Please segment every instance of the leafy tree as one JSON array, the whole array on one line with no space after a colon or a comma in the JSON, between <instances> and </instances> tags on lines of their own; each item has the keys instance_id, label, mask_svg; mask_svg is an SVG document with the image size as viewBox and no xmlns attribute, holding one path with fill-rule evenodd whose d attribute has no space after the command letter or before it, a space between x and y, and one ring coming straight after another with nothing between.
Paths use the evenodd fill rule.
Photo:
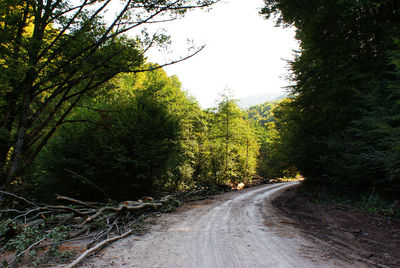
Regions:
<instances>
[{"instance_id":1,"label":"leafy tree","mask_svg":"<svg viewBox=\"0 0 400 268\"><path fill-rule=\"evenodd\" d=\"M296 38L300 41L301 49L295 60L291 64L294 85L291 89L294 99L284 112L289 120L282 130L289 135L284 140L295 153L292 161L308 178L309 182L336 187L340 190L366 190L375 186L387 193L398 192L398 177L393 171L398 169L391 164L398 155L398 89L398 54L399 48L395 41L399 34L400 7L397 1L372 1L368 0L322 1L266 0L263 12L267 17L277 17L277 23L285 26L294 25L296 29ZM390 189L384 185L394 185Z\"/></svg>"},{"instance_id":2,"label":"leafy tree","mask_svg":"<svg viewBox=\"0 0 400 268\"><path fill-rule=\"evenodd\" d=\"M291 99L285 99L278 102L272 103L268 102L256 106L250 107L247 111L249 117L255 126L258 138L260 142L260 153L258 159L258 165L257 170L259 175L270 178L282 176L294 176L296 171L291 157L295 152L293 146L289 146L291 135L290 137L291 132L287 132L287 126L292 119L289 112Z\"/></svg>"},{"instance_id":3,"label":"leafy tree","mask_svg":"<svg viewBox=\"0 0 400 268\"><path fill-rule=\"evenodd\" d=\"M84 106L80 106L69 116L68 120L81 123L64 125L58 131L36 161L35 172L31 175L33 184L39 184L35 191L43 195L57 192L90 200L109 198L120 200L139 198L156 190L176 190L181 182L189 183L192 175L191 166L190 147L194 142L192 136L195 118L200 110L195 102L187 97L176 77L168 77L164 71L160 69L154 71L138 74L130 74L120 75L94 96Z\"/></svg>"},{"instance_id":4,"label":"leafy tree","mask_svg":"<svg viewBox=\"0 0 400 268\"><path fill-rule=\"evenodd\" d=\"M211 174L207 175L216 178L216 183L221 184L230 181L241 181L249 179L254 175L257 162L258 146L257 138L255 132L250 123L246 118L244 113L239 109L236 103L231 97L228 91L221 95L221 100L216 110L210 113L210 126L207 134L210 141L208 150L210 153L209 157Z\"/></svg>"},{"instance_id":5,"label":"leafy tree","mask_svg":"<svg viewBox=\"0 0 400 268\"><path fill-rule=\"evenodd\" d=\"M267 124L275 121L272 111L273 109L276 105L276 103L272 102L267 102L265 103L253 106L246 110L246 112L250 120L252 120L256 122L262 126L266 126Z\"/></svg>"},{"instance_id":6,"label":"leafy tree","mask_svg":"<svg viewBox=\"0 0 400 268\"><path fill-rule=\"evenodd\" d=\"M0 52L0 183L2 188L20 176L26 168L30 166L38 154L56 131L67 119L68 115L83 99L87 94L96 90L119 73L148 71L140 68L144 61L144 54L153 44L167 41L164 35L149 37L145 34L141 40L128 38L124 34L131 30L139 30L144 24L166 21L176 18L190 9L209 6L216 1L210 0L198 1L190 0L166 1L152 0L148 1L136 0L86 0L72 1L50 0L46 1L38 0L0 0L0 37L2 41ZM105 11L115 2L121 3L121 8L111 22L107 23L103 18Z\"/></svg>"}]
</instances>

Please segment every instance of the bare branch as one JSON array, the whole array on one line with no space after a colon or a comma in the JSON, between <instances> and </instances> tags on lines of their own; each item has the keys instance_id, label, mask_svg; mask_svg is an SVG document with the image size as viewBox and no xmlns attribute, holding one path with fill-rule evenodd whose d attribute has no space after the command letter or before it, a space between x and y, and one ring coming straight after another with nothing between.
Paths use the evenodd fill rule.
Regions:
<instances>
[{"instance_id":1,"label":"bare branch","mask_svg":"<svg viewBox=\"0 0 400 268\"><path fill-rule=\"evenodd\" d=\"M44 49L41 53L39 57L42 58L56 43L64 34L69 28L72 24L85 6L89 5L96 1L97 0L91 0L93 1L88 3L88 0L85 0L85 1L82 5L72 8L61 14L62 16L66 13L70 12L78 8L80 8L69 21L66 26L64 26L60 32L49 46ZM38 72L40 72L64 49L61 45L56 51L55 50L51 56L50 56L39 70ZM99 14L112 0L107 0L103 5L96 10L88 20L90 22L94 20ZM71 40L68 41L71 42L79 35L74 35ZM51 22L54 18L47 22L47 24L51 23Z\"/></svg>"},{"instance_id":2,"label":"bare branch","mask_svg":"<svg viewBox=\"0 0 400 268\"><path fill-rule=\"evenodd\" d=\"M103 207L100 209L93 215L87 218L81 225L82 226L87 223L92 221L101 215L106 211L113 211L118 212L125 209L128 210L139 210L148 207L153 207L153 208L157 207L162 206L162 203L141 203L138 205L133 206L131 205L124 205L122 202L121 205L118 207Z\"/></svg>"},{"instance_id":3,"label":"bare branch","mask_svg":"<svg viewBox=\"0 0 400 268\"><path fill-rule=\"evenodd\" d=\"M59 13L55 14L56 15L51 17L49 16L48 15L49 20L47 20L47 24L53 23L52 22L60 17L77 9L81 7L82 7L82 5L78 5L63 11ZM57 2L52 6L50 11L54 11L57 7L62 1L63 0L57 0ZM88 4L86 0L85 2L85 6L90 5L96 2L98 0L93 0L90 2Z\"/></svg>"},{"instance_id":4,"label":"bare branch","mask_svg":"<svg viewBox=\"0 0 400 268\"><path fill-rule=\"evenodd\" d=\"M59 200L64 200L75 203L88 207L92 207L93 206L86 202L85 202L72 198L56 194L56 199Z\"/></svg>"},{"instance_id":5,"label":"bare branch","mask_svg":"<svg viewBox=\"0 0 400 268\"><path fill-rule=\"evenodd\" d=\"M51 210L55 210L70 211L78 215L88 215L93 213L93 210L83 211L66 206L54 206L48 205L50 206L43 207L43 210L49 209Z\"/></svg>"},{"instance_id":6,"label":"bare branch","mask_svg":"<svg viewBox=\"0 0 400 268\"><path fill-rule=\"evenodd\" d=\"M15 255L11 262L9 263L9 267L15 267L16 261L27 252L33 248L38 245L47 238L46 236L41 239L37 241L31 245L25 250L21 252L20 253Z\"/></svg>"},{"instance_id":7,"label":"bare branch","mask_svg":"<svg viewBox=\"0 0 400 268\"><path fill-rule=\"evenodd\" d=\"M95 252L107 244L112 242L123 238L128 236L134 232L134 230L130 230L126 232L119 236L116 236L105 240L101 242L94 247L88 250L87 250L81 255L73 262L67 266L65 267L68 268L72 268L76 266L78 264L85 258L89 255Z\"/></svg>"},{"instance_id":8,"label":"bare branch","mask_svg":"<svg viewBox=\"0 0 400 268\"><path fill-rule=\"evenodd\" d=\"M99 112L118 112L118 110L112 110L106 109L108 110L103 109L99 109L95 108L82 105L78 105L75 107L79 108L83 108L94 111Z\"/></svg>"},{"instance_id":9,"label":"bare branch","mask_svg":"<svg viewBox=\"0 0 400 268\"><path fill-rule=\"evenodd\" d=\"M44 102L41 106L32 116L29 120L28 128L32 125L34 120L39 116L41 112L45 110L53 100L55 100L56 96L64 92L63 96L58 103L53 109L49 116L38 126L27 135L30 136L35 136L47 126L61 108L62 104L69 99L76 96L81 95L88 91L97 87L97 86L90 87L90 83L86 86L84 90L80 91L79 92L68 96L71 89L76 85L87 79L91 78L93 82L93 80L96 76L107 77L106 81L102 81L101 84L111 79L107 76L98 74L94 71L104 66L105 63L111 60L123 51L126 48L123 48L115 52L105 59L100 63L94 66L89 72L92 75L81 76L74 80L68 79L64 79L64 84L69 86L67 89L61 87L57 88ZM27 148L33 145L33 143L28 143L30 144L26 145ZM60 120L56 126L63 124ZM77 71L69 76L72 77ZM38 141L36 139L34 142Z\"/></svg>"},{"instance_id":10,"label":"bare branch","mask_svg":"<svg viewBox=\"0 0 400 268\"><path fill-rule=\"evenodd\" d=\"M25 212L14 209L2 209L1 211L0 209L0 213L11 213L9 212L13 213L16 213L21 214Z\"/></svg>"},{"instance_id":11,"label":"bare branch","mask_svg":"<svg viewBox=\"0 0 400 268\"><path fill-rule=\"evenodd\" d=\"M60 125L68 123L88 123L97 124L94 122L89 120L83 119L77 119L73 120L65 120L58 125Z\"/></svg>"},{"instance_id":12,"label":"bare branch","mask_svg":"<svg viewBox=\"0 0 400 268\"><path fill-rule=\"evenodd\" d=\"M181 0L177 0L169 5L164 6L157 11L150 15L146 18L139 22L135 24L117 31L116 31L109 35L109 34L114 28L119 21L127 11L132 0L129 0L124 7L117 17L106 30L103 34L98 41L86 47L79 51L74 55L64 62L65 63L52 73L54 74L47 79L50 79L59 76L63 69L64 69L72 64L76 64L75 60L81 56L81 55L87 51L91 51L86 57L84 61L82 58L81 62L87 61L93 54L100 45L107 41L132 29L142 25L150 21L155 17L168 10L174 5ZM53 60L58 53L53 55L38 69L40 73L46 65L47 66L50 61ZM37 87L43 84L43 80L34 86Z\"/></svg>"},{"instance_id":13,"label":"bare branch","mask_svg":"<svg viewBox=\"0 0 400 268\"><path fill-rule=\"evenodd\" d=\"M64 168L64 170L76 176L77 176L82 179L87 183L94 187L104 194L108 199L111 199L109 195L100 187L92 182L88 179L83 176L78 174L75 172L68 169Z\"/></svg>"},{"instance_id":14,"label":"bare branch","mask_svg":"<svg viewBox=\"0 0 400 268\"><path fill-rule=\"evenodd\" d=\"M59 200L63 200L79 204L86 207L94 207L96 205L104 206L104 204L103 203L93 202L86 202L76 199L70 197L64 196L57 194L56 195L56 199Z\"/></svg>"},{"instance_id":15,"label":"bare branch","mask_svg":"<svg viewBox=\"0 0 400 268\"><path fill-rule=\"evenodd\" d=\"M63 28L49 45L40 53L38 57L41 58L54 46L69 28L76 19L83 9L88 1L89 0L85 0L83 4L79 7L78 11L72 16L66 26L63 27Z\"/></svg>"},{"instance_id":16,"label":"bare branch","mask_svg":"<svg viewBox=\"0 0 400 268\"><path fill-rule=\"evenodd\" d=\"M177 17L173 18L161 20L159 20L149 21L145 22L145 24L151 24L162 23L174 21L178 19ZM128 21L124 22L121 22L116 24L117 26L126 25L131 25L141 23L138 21Z\"/></svg>"},{"instance_id":17,"label":"bare branch","mask_svg":"<svg viewBox=\"0 0 400 268\"><path fill-rule=\"evenodd\" d=\"M0 194L2 194L10 196L16 199L21 200L35 207L39 207L39 205L37 203L30 201L25 198L18 196L12 193L0 190Z\"/></svg>"},{"instance_id":18,"label":"bare branch","mask_svg":"<svg viewBox=\"0 0 400 268\"><path fill-rule=\"evenodd\" d=\"M125 72L129 73L130 72L135 73L151 71L155 70L171 65L181 62L182 62L190 58L191 58L202 51L205 47L205 45L202 46L202 47L193 53L185 57L178 60L175 60L155 67L143 69L133 70L126 69L121 72Z\"/></svg>"}]
</instances>

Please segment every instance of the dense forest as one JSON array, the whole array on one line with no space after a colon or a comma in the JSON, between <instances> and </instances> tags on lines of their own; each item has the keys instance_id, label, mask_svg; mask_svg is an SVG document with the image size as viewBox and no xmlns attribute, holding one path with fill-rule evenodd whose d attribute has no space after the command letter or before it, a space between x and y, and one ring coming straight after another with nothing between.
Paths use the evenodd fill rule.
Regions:
<instances>
[{"instance_id":1,"label":"dense forest","mask_svg":"<svg viewBox=\"0 0 400 268\"><path fill-rule=\"evenodd\" d=\"M177 76L170 77L161 69L135 74L121 74L107 82L100 88L88 96L70 112L66 119L38 155L33 163L20 178L7 187L21 194L28 192L31 198L52 201L56 193L86 200L130 200L153 194L157 191L167 191L172 192L239 182L249 183L256 174L269 175L271 171L267 168L270 149L265 146L272 146L272 132L274 121L272 110L275 104L269 103L253 107L246 111L240 110L228 89L222 92L217 107L203 110L199 107L198 103L183 90ZM145 64L145 69L158 66L153 64ZM274 169L275 174L279 174L279 170Z\"/></svg>"},{"instance_id":2,"label":"dense forest","mask_svg":"<svg viewBox=\"0 0 400 268\"><path fill-rule=\"evenodd\" d=\"M399 37L400 5L399 1L348 0L344 1L318 1L266 0L262 13L268 18L274 18L277 25L284 27L289 26L296 26L296 37L300 43L300 48L294 61L290 63L293 84L290 88L291 97L289 101L281 105L279 117L283 123L279 127L286 149L286 155L291 163L303 173L312 187L326 188L338 193L377 192L387 197L398 198L400 191L400 139L399 108L400 42Z\"/></svg>"},{"instance_id":3,"label":"dense forest","mask_svg":"<svg viewBox=\"0 0 400 268\"><path fill-rule=\"evenodd\" d=\"M222 90L215 108L202 109L195 99L183 89L178 77L168 76L163 67L181 62L199 54L203 47L187 52L182 57L162 64L150 62L146 57L149 48L169 46L169 36L147 32L143 26L176 20L192 9L208 9L219 0L86 0L72 1L50 0L0 0L0 244L17 251L13 262L45 239L66 240L72 231L53 225L55 217L46 217L45 212L70 217L60 223L80 219L77 235L102 225L107 235L118 226L109 220L118 221L121 211L166 205L161 202L151 204L135 201L122 206L119 201L223 187L280 177L304 176L303 189L315 193L328 192L331 198L342 195L360 199L376 196L398 204L400 187L400 2L391 0L303 0L265 0L260 14L275 21L277 26L286 27L294 26L300 47L290 65L290 83L287 98L254 106L245 110L240 108L229 89ZM111 2L120 2L119 10L111 20L105 20ZM56 194L64 201L72 201L76 206L43 205L57 203ZM132 218L124 218L128 227L136 215L127 213ZM6 235L18 237L6 243ZM114 211L101 218L104 210ZM83 227L89 222L96 227ZM114 205L101 208L105 203ZM31 220L36 224L25 224Z\"/></svg>"},{"instance_id":4,"label":"dense forest","mask_svg":"<svg viewBox=\"0 0 400 268\"><path fill-rule=\"evenodd\" d=\"M242 111L228 91L223 92L215 108L203 110L191 96L183 90L177 77L168 77L160 65L148 62L144 55L151 46L168 44L168 36L143 34L133 38L125 34L145 23L162 23L155 17L169 15L175 19L191 9L209 7L216 1L127 1L113 22L106 23L102 14L110 1L83 1L75 6L61 1L23 1L3 0L1 5L0 118L0 181L2 189L22 193L30 193L31 197L51 201L55 193L69 195L89 200L126 199L161 191L174 191L237 182L250 182L255 175L267 178L304 174L307 184L340 192L377 191L392 198L400 193L399 76L400 61L399 18L399 3L395 1L307 1L300 3L290 0L266 1L261 13L275 20L279 27L295 26L300 48L290 65L292 85L289 89L289 98L273 103L265 103ZM200 50L167 64L173 64L197 54ZM136 11L139 20L131 22Z\"/></svg>"},{"instance_id":5,"label":"dense forest","mask_svg":"<svg viewBox=\"0 0 400 268\"><path fill-rule=\"evenodd\" d=\"M168 45L168 37L164 35L152 35L139 28L142 24L160 23L183 16L188 10L208 7L217 1L126 1L113 21L107 22L103 17L110 1L85 1L74 3L59 1L23 1L3 0L0 12L1 38L2 42L0 68L1 81L0 102L0 179L1 189L44 202L55 202L55 193L89 201L132 200L159 192L172 192L241 182L250 183L254 177L272 177L293 172L292 165L279 155L283 147L275 126L273 111L275 104L269 103L244 111L240 109L228 90L222 91L217 107L204 110L183 90L177 77L169 77L161 67L188 59L201 51L201 47L187 55L163 65L148 62L145 55L150 47ZM133 38L125 33L137 28L143 31Z\"/></svg>"},{"instance_id":6,"label":"dense forest","mask_svg":"<svg viewBox=\"0 0 400 268\"><path fill-rule=\"evenodd\" d=\"M246 180L250 181L256 171L259 144L254 127L246 118L246 114L238 108L234 101L226 95L222 95L218 107L202 111L197 103L182 90L179 80L175 77L169 77L160 69L146 73L121 75L107 83L105 87L68 115L68 120L75 123L63 125L37 157L35 163L25 177L24 184L43 198L46 194L50 197L56 193L77 197L87 200L101 200L105 198L116 200L128 200L146 195L151 195L156 191L174 191Z\"/></svg>"}]
</instances>

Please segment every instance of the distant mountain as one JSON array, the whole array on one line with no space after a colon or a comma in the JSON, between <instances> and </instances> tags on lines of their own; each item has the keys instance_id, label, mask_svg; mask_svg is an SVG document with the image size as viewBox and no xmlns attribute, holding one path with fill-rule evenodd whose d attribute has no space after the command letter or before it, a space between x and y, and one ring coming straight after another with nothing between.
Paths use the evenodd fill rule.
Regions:
<instances>
[{"instance_id":1,"label":"distant mountain","mask_svg":"<svg viewBox=\"0 0 400 268\"><path fill-rule=\"evenodd\" d=\"M268 101L273 101L281 99L286 97L286 95L284 94L280 95L274 94L269 93L271 94L264 94L252 95L239 100L237 105L243 109L247 109L252 106L264 103Z\"/></svg>"}]
</instances>

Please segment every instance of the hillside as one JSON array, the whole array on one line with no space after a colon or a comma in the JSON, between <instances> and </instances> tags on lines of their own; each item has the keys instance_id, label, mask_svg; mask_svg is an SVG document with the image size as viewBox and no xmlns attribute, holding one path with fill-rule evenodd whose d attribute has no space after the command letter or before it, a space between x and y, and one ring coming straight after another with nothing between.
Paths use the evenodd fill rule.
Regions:
<instances>
[{"instance_id":1,"label":"hillside","mask_svg":"<svg viewBox=\"0 0 400 268\"><path fill-rule=\"evenodd\" d=\"M286 94L282 94L266 93L268 94L263 94L251 95L247 97L243 98L238 101L238 106L243 109L247 109L253 106L267 102L269 102L281 99L286 97Z\"/></svg>"}]
</instances>

